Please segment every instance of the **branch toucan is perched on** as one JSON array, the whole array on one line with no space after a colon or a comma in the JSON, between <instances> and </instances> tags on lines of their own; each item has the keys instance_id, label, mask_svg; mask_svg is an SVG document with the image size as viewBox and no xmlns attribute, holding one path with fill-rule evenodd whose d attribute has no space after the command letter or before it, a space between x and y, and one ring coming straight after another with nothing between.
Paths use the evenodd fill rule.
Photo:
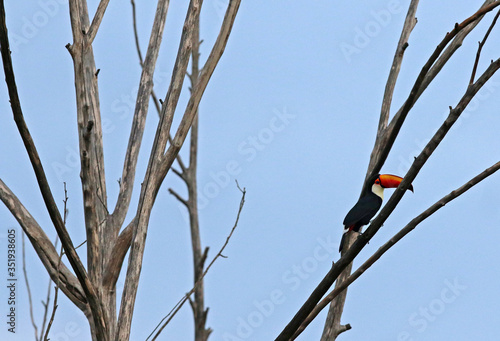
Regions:
<instances>
[{"instance_id":1,"label":"branch toucan is perched on","mask_svg":"<svg viewBox=\"0 0 500 341\"><path fill-rule=\"evenodd\" d=\"M362 226L367 225L380 208L383 200L383 196L384 188L397 188L403 179L398 176L387 174L377 174L368 180L368 185L363 194L353 208L349 211L344 220L344 230L339 249L339 253L342 251L347 233L351 231L359 232ZM413 191L413 186L410 184L409 190Z\"/></svg>"}]
</instances>

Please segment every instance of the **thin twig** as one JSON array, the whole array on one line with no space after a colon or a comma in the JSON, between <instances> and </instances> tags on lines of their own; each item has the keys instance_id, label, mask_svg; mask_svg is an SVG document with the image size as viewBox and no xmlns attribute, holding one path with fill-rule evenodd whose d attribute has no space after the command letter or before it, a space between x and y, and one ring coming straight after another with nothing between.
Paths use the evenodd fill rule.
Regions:
<instances>
[{"instance_id":1,"label":"thin twig","mask_svg":"<svg viewBox=\"0 0 500 341\"><path fill-rule=\"evenodd\" d=\"M25 246L25 234L23 230L22 235L22 268L25 280L28 296L30 315L31 322L33 326L35 335L35 340L38 340L38 328L35 321L33 313L33 307L32 298L28 277L26 267Z\"/></svg>"},{"instance_id":2,"label":"thin twig","mask_svg":"<svg viewBox=\"0 0 500 341\"><path fill-rule=\"evenodd\" d=\"M176 191L171 188L168 189L168 190L170 194L171 194L179 201L184 205L187 207L188 207L188 203L186 199L182 198Z\"/></svg>"},{"instance_id":3,"label":"thin twig","mask_svg":"<svg viewBox=\"0 0 500 341\"><path fill-rule=\"evenodd\" d=\"M51 316L44 337L44 341L48 341L49 340L48 336L55 317L55 314L58 306L57 302L58 298L59 284L60 284L59 277L55 283L55 289L53 307ZM63 200L64 206L64 215L63 220L65 225L66 225L68 212L67 207L68 196L67 195L66 183L64 181L64 193L65 199ZM61 247L59 255L58 266L57 268L59 269L61 262L63 254L63 248Z\"/></svg>"},{"instance_id":4,"label":"thin twig","mask_svg":"<svg viewBox=\"0 0 500 341\"><path fill-rule=\"evenodd\" d=\"M386 252L393 246L414 229L423 221L433 214L448 203L463 194L471 188L500 169L500 161L493 165L476 176L463 185L442 198L428 208L412 220L388 241L382 246L370 257L351 275L339 286L332 291L318 304L301 325L295 334L293 335L292 340L296 339L309 324L321 311L325 307L337 296L357 279L381 257Z\"/></svg>"},{"instance_id":5,"label":"thin twig","mask_svg":"<svg viewBox=\"0 0 500 341\"><path fill-rule=\"evenodd\" d=\"M212 266L219 257L224 257L222 253L228 244L237 226L245 201L246 190L245 188L241 189L238 183L236 182L238 188L242 193L242 195L236 219L234 224L225 242L217 254L212 260L194 286L189 292L185 294L183 298L177 302L177 303L171 310L158 324L150 334L147 338L146 341L150 339L157 329L159 328L152 340L153 341L155 340L166 326L172 319L184 304L190 297L194 292L196 288L206 275Z\"/></svg>"},{"instance_id":6,"label":"thin twig","mask_svg":"<svg viewBox=\"0 0 500 341\"><path fill-rule=\"evenodd\" d=\"M76 250L82 246L88 241L86 240L84 240L84 241L75 247L75 251ZM66 253L63 251L62 255L64 256Z\"/></svg>"},{"instance_id":7,"label":"thin twig","mask_svg":"<svg viewBox=\"0 0 500 341\"><path fill-rule=\"evenodd\" d=\"M48 311L49 311L48 306L49 306L51 290L52 280L53 279L49 278L47 290L46 300L45 302L41 301L44 307L44 313L42 323L42 327L39 338L41 341L45 331L47 321ZM53 247L57 248L59 239L56 235L56 239ZM57 268L58 272L59 270L59 265Z\"/></svg>"},{"instance_id":8,"label":"thin twig","mask_svg":"<svg viewBox=\"0 0 500 341\"><path fill-rule=\"evenodd\" d=\"M133 29L135 42L141 68L143 67L143 61L142 52L140 46L138 34L137 23L136 9L135 2L134 0L131 0L132 13L133 25Z\"/></svg>"},{"instance_id":9,"label":"thin twig","mask_svg":"<svg viewBox=\"0 0 500 341\"><path fill-rule=\"evenodd\" d=\"M48 337L50 330L54 320L56 311L58 307L57 301L58 301L59 281L58 279L56 282L54 294L54 299L52 312L44 337L44 341L46 341L50 340ZM60 266L63 253L63 249L61 246L59 261L58 266Z\"/></svg>"},{"instance_id":10,"label":"thin twig","mask_svg":"<svg viewBox=\"0 0 500 341\"><path fill-rule=\"evenodd\" d=\"M474 83L475 76L482 49L490 33L495 25L500 14L500 10L499 10L492 21L482 41L479 42L478 50L477 51L475 60L469 84L470 85Z\"/></svg>"}]
</instances>

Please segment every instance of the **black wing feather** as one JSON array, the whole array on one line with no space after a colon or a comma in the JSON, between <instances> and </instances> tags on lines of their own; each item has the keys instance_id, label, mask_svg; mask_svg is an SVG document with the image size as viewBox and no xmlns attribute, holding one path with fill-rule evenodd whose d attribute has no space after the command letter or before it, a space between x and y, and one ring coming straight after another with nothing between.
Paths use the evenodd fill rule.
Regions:
<instances>
[{"instance_id":1,"label":"black wing feather","mask_svg":"<svg viewBox=\"0 0 500 341\"><path fill-rule=\"evenodd\" d=\"M379 210L382 203L382 199L374 194L370 195L370 194L361 198L355 205L348 213L345 218L343 224L346 226L351 226L357 224L359 226L368 224L373 217L377 212Z\"/></svg>"}]
</instances>

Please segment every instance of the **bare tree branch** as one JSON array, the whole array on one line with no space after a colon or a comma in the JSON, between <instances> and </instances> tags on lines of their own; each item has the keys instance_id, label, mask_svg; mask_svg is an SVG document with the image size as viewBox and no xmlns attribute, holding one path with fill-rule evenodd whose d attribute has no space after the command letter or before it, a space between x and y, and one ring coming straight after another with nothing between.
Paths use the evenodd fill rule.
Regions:
<instances>
[{"instance_id":1,"label":"bare tree branch","mask_svg":"<svg viewBox=\"0 0 500 341\"><path fill-rule=\"evenodd\" d=\"M52 281L49 277L47 292L45 303L43 300L42 303L44 307L44 312L42 322L42 328L40 334L39 340L42 340L44 333L47 321L47 317L49 308L48 307L50 300ZM54 245L56 249L58 245L58 239L57 236ZM63 249L61 245L61 250ZM63 252L61 251L60 255ZM59 271L59 266L58 269Z\"/></svg>"},{"instance_id":2,"label":"bare tree branch","mask_svg":"<svg viewBox=\"0 0 500 341\"><path fill-rule=\"evenodd\" d=\"M193 29L193 24L200 12L202 0L192 0L189 5L179 48L170 86L167 92L152 149L142 188L137 211L137 225L133 232L125 285L122 297L118 322L118 339L126 340L129 336L138 282L141 270L146 237L150 214L161 183L164 177L159 174L158 170L168 138L170 127L182 86L191 47L191 37Z\"/></svg>"},{"instance_id":3,"label":"bare tree branch","mask_svg":"<svg viewBox=\"0 0 500 341\"><path fill-rule=\"evenodd\" d=\"M138 54L139 61L141 68L145 66L144 65L139 40L137 25L137 23L135 1L131 0L133 28L136 47L136 50ZM151 92L151 96L159 117L161 117L161 111L160 102L155 93L154 89L152 87ZM177 160L182 170L184 171L185 167L180 156L181 155L177 155ZM168 142L171 143L171 137L169 136Z\"/></svg>"},{"instance_id":4,"label":"bare tree branch","mask_svg":"<svg viewBox=\"0 0 500 341\"><path fill-rule=\"evenodd\" d=\"M88 41L89 44L91 44L95 38L96 35L103 18L104 14L109 3L109 0L101 0L96 11L96 12L89 29L87 33Z\"/></svg>"},{"instance_id":5,"label":"bare tree branch","mask_svg":"<svg viewBox=\"0 0 500 341\"><path fill-rule=\"evenodd\" d=\"M442 69L458 48L462 46L463 41L468 34L475 28L482 18L482 15L479 18L466 26L456 35L439 57L432 65L424 77L414 96L413 102L416 102L421 95L432 81ZM389 153L381 156L381 151L387 147L383 138L387 136L389 129L383 127L387 124L388 112L383 110L390 110L390 103L387 103L388 97L384 95L384 99L375 145L371 154L368 168L361 194L365 190L366 182L371 176L379 171L386 158ZM333 324L340 328L340 320L345 302L347 291L344 291L335 298L330 309L327 319L335 321L328 321L325 325L325 332L329 335L334 335L327 330L329 324ZM347 278L351 271L352 264L349 264L337 280L336 287L341 285L343 280ZM346 237L346 242L349 246L354 241L356 234L352 233ZM403 105L396 114L392 121L395 122L395 117L400 117L406 105ZM494 3L494 0L486 0L481 7L482 9ZM390 75L386 90L391 77ZM377 160L380 163L376 164Z\"/></svg>"},{"instance_id":6,"label":"bare tree branch","mask_svg":"<svg viewBox=\"0 0 500 341\"><path fill-rule=\"evenodd\" d=\"M127 213L131 198L135 176L137 161L141 145L149 104L149 100L153 87L153 77L161 43L169 4L169 0L160 0L158 3L149 43L144 63L142 61L142 57L140 54L140 61L142 66L142 70L137 97L130 136L125 158L122 177L121 176L120 190L115 208L111 218L116 234L123 223ZM140 53L137 35L136 42L139 55ZM135 5L132 1L134 12L135 10Z\"/></svg>"},{"instance_id":7,"label":"bare tree branch","mask_svg":"<svg viewBox=\"0 0 500 341\"><path fill-rule=\"evenodd\" d=\"M498 18L500 14L500 11L498 11L488 29L483 39L479 44L472 72L471 77L469 84L473 84L475 77L480 56L482 49L490 33L495 25Z\"/></svg>"},{"instance_id":8,"label":"bare tree branch","mask_svg":"<svg viewBox=\"0 0 500 341\"><path fill-rule=\"evenodd\" d=\"M392 146L392 141L388 146L386 138L390 130L387 126L397 74L402 61L402 54L407 45L408 38L412 28L416 22L414 18L418 1L411 1L396 52L384 95L375 145L371 154L370 161L363 188L361 193L365 192L366 182L373 174L378 173L388 154ZM414 87L415 92L413 102L417 100L430 83L441 70L454 53L461 45L464 39L480 21L482 17L481 15L478 20L474 21L466 26L459 32L456 35L436 60L425 74L420 85ZM322 336L322 341L334 340L339 335L342 328L341 319L347 293L345 289L341 294L336 296L330 307ZM350 275L352 268L351 262L344 270L337 279L335 284L336 288L342 285L343 281ZM350 233L346 239L346 244L350 246L356 237L357 233ZM395 122L396 117L400 117L406 106L407 101L397 113L391 123ZM491 5L494 1L487 0L481 8ZM347 251L344 248L342 255ZM387 154L382 154L385 149Z\"/></svg>"},{"instance_id":9,"label":"bare tree branch","mask_svg":"<svg viewBox=\"0 0 500 341\"><path fill-rule=\"evenodd\" d=\"M433 214L448 203L461 195L480 182L500 169L500 162L498 162L473 178L463 185L442 198L432 205L411 221L388 241L382 246L370 257L351 275L337 287L328 294L313 310L292 337L292 340L295 340L316 316L336 297L357 279L380 258L386 252L393 246L414 229L423 221Z\"/></svg>"},{"instance_id":10,"label":"bare tree branch","mask_svg":"<svg viewBox=\"0 0 500 341\"><path fill-rule=\"evenodd\" d=\"M481 20L484 15L499 5L500 1L486 1L486 3L475 13L460 24L456 23L453 29L445 35L443 39L438 45L435 50L421 70L411 90L409 95L401 109L397 112L384 132L377 140L371 155L369 166L365 181L373 175L379 172L387 157L406 117L420 95L448 59L442 59L440 64L436 63L440 61L440 56L449 58L459 45L455 44L453 49L445 49L452 40L459 35L461 31ZM432 65L440 67L435 70ZM443 55L443 50L449 54ZM459 37L463 39L464 35Z\"/></svg>"},{"instance_id":11,"label":"bare tree branch","mask_svg":"<svg viewBox=\"0 0 500 341\"><path fill-rule=\"evenodd\" d=\"M189 207L188 201L180 196L178 193L171 188L169 188L169 193L173 195L176 199L184 205L184 206Z\"/></svg>"},{"instance_id":12,"label":"bare tree branch","mask_svg":"<svg viewBox=\"0 0 500 341\"><path fill-rule=\"evenodd\" d=\"M207 60L200 72L198 80L186 107L186 109L172 143L168 149L162 162L160 172L163 179L172 165L173 160L178 153L184 141L196 114L200 100L212 74L226 46L241 0L231 0L226 11L220 31L215 43Z\"/></svg>"},{"instance_id":13,"label":"bare tree branch","mask_svg":"<svg viewBox=\"0 0 500 341\"><path fill-rule=\"evenodd\" d=\"M384 131L387 126L390 114L390 109L391 107L393 94L403 59L404 53L408 45L408 41L411 33L417 22L416 15L419 0L412 0L409 7L398 44L396 50L386 85L383 99L377 136L380 136Z\"/></svg>"},{"instance_id":14,"label":"bare tree branch","mask_svg":"<svg viewBox=\"0 0 500 341\"><path fill-rule=\"evenodd\" d=\"M490 65L476 82L467 88L466 92L455 108L451 109L448 117L412 164L409 170L400 185L396 190L377 216L372 221L369 226L363 234L359 235L354 243L331 269L285 328L276 339L276 341L282 341L289 340L307 317L340 274L359 253L380 228L399 202L406 190L417 175L425 163L446 135L449 130L460 116L472 99L486 82L500 67L500 59L498 59Z\"/></svg>"},{"instance_id":15,"label":"bare tree branch","mask_svg":"<svg viewBox=\"0 0 500 341\"><path fill-rule=\"evenodd\" d=\"M194 301L188 296L188 300L193 311L195 335L194 341L206 341L212 330L206 327L206 322L208 311L205 307L204 296L204 284L201 277L205 266L206 254L202 254L199 220L197 189L197 164L198 142L198 117L199 113L197 112L193 121L190 134L189 159L189 165L186 169L178 153L177 158L182 170L182 173L173 168L171 170L184 181L188 191L188 200L184 199L176 192L169 187L169 192L188 209L193 259L193 265L194 283L196 287L194 291ZM199 36L199 18L198 16L192 36L192 50L191 73L188 77L191 83L190 92L194 88L198 81L199 71L199 47L200 43Z\"/></svg>"},{"instance_id":16,"label":"bare tree branch","mask_svg":"<svg viewBox=\"0 0 500 341\"><path fill-rule=\"evenodd\" d=\"M53 244L35 220L19 200L5 184L0 178L0 199L18 222L34 248L38 256L44 265L47 271L54 282L59 278L61 283L61 289L70 300L80 309L85 312L88 308L84 292L77 278L69 270L63 263L57 272L58 254Z\"/></svg>"},{"instance_id":17,"label":"bare tree branch","mask_svg":"<svg viewBox=\"0 0 500 341\"><path fill-rule=\"evenodd\" d=\"M58 302L59 282L56 282L54 293L54 299L52 311L51 316L48 323L46 331L44 335L44 341L49 341L50 339L48 338L50 331L51 328L55 318L56 311L58 307L57 301ZM58 265L60 266L63 253L63 248L61 247L59 259L59 263Z\"/></svg>"},{"instance_id":18,"label":"bare tree branch","mask_svg":"<svg viewBox=\"0 0 500 341\"><path fill-rule=\"evenodd\" d=\"M224 257L222 253L228 244L236 228L239 221L240 215L245 202L246 188L241 189L237 183L238 189L242 192L242 196L239 207L236 219L234 224L225 242L217 254L212 260L193 287L189 292L184 295L184 296L172 309L159 323L151 333L145 341L149 340L158 328L158 330L152 339L153 341L157 338L166 326L172 319L178 311L179 311L186 301L190 300L190 296L194 293L198 285L202 284L203 279L206 275L212 266L219 257Z\"/></svg>"},{"instance_id":19,"label":"bare tree branch","mask_svg":"<svg viewBox=\"0 0 500 341\"><path fill-rule=\"evenodd\" d=\"M5 19L5 13L3 0L0 0L0 38L1 52L9 95L14 116L14 118L24 143L38 182L40 190L49 214L68 256L68 258L78 278L92 310L101 310L96 298L94 289L80 260L75 250L70 237L65 227L61 216L56 205L42 166L39 156L24 119L19 99L10 55L9 44ZM20 209L19 204L15 208L12 204L11 212L16 209ZM53 250L53 245L49 242ZM29 238L31 236L26 232Z\"/></svg>"},{"instance_id":20,"label":"bare tree branch","mask_svg":"<svg viewBox=\"0 0 500 341\"><path fill-rule=\"evenodd\" d=\"M115 286L123 264L124 259L130 247L133 233L137 220L134 218L120 234L115 242L111 251L111 256L108 262L107 268L103 278L103 288L106 290L112 290Z\"/></svg>"},{"instance_id":21,"label":"bare tree branch","mask_svg":"<svg viewBox=\"0 0 500 341\"><path fill-rule=\"evenodd\" d=\"M68 44L67 48L72 57L74 69L78 129L81 169L80 175L82 187L87 246L87 266L89 281L95 286L99 286L102 280L103 268L108 248L101 241L113 242L113 235L107 225L108 210L106 206L107 200L104 164L102 129L96 68L91 42L86 34L90 28L89 15L86 0L70 0L69 4L71 24L73 36L73 45ZM103 333L107 317L103 316L99 323L95 323L96 329ZM103 14L106 6L101 6L96 15ZM96 302L106 301L106 298L99 297ZM96 290L96 295L100 296L100 292Z\"/></svg>"},{"instance_id":22,"label":"bare tree branch","mask_svg":"<svg viewBox=\"0 0 500 341\"><path fill-rule=\"evenodd\" d=\"M57 303L58 299L59 283L58 279L55 284L55 289L53 307L50 319L45 334L41 333L44 335L43 341L49 341L48 335L49 335L51 327L53 323L58 305ZM64 205L64 214L63 221L66 226L68 213L67 206L68 198L67 194L66 183L64 183L64 195L65 197L63 201ZM59 255L58 268L59 269L61 265L61 262L63 254L63 248L61 247ZM45 328L45 321L47 310L46 310L44 318L44 322L43 324ZM48 305L48 299L47 302Z\"/></svg>"}]
</instances>

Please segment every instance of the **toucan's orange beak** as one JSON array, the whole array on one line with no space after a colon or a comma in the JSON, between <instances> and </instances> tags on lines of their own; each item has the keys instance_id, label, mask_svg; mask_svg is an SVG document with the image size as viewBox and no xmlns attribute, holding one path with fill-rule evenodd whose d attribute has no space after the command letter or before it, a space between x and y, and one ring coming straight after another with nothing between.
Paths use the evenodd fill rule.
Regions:
<instances>
[{"instance_id":1,"label":"toucan's orange beak","mask_svg":"<svg viewBox=\"0 0 500 341\"><path fill-rule=\"evenodd\" d=\"M403 179L401 177L389 174L381 174L379 177L381 182L381 186L385 188L397 188ZM410 183L410 185L408 189L413 192L413 187Z\"/></svg>"}]
</instances>

